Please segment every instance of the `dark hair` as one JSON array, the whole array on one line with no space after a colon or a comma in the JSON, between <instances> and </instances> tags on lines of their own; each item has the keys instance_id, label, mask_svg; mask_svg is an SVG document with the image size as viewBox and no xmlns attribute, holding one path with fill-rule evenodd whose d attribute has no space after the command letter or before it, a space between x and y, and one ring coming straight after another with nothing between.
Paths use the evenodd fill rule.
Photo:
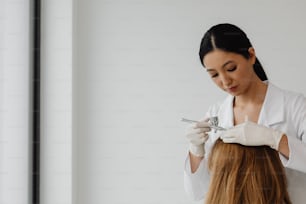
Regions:
<instances>
[{"instance_id":1,"label":"dark hair","mask_svg":"<svg viewBox=\"0 0 306 204\"><path fill-rule=\"evenodd\" d=\"M249 59L249 54L248 50L252 45L246 34L238 27L231 24L226 23L222 24L218 24L210 28L204 35L202 39L199 52L200 60L204 67L203 59L206 54L216 49L220 49L224 51L236 53L241 55L247 59ZM262 81L267 80L266 74L260 62L257 58L253 67L256 74Z\"/></svg>"}]
</instances>

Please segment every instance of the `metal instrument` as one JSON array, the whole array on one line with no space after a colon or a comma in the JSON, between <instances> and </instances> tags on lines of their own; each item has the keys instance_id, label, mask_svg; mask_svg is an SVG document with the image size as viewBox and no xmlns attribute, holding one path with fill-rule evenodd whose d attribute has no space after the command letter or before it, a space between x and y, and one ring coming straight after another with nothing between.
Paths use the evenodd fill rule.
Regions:
<instances>
[{"instance_id":1,"label":"metal instrument","mask_svg":"<svg viewBox=\"0 0 306 204\"><path fill-rule=\"evenodd\" d=\"M216 116L214 117L209 118L209 120L211 123L211 125L209 127L215 130L215 133L217 130L224 131L228 129L218 126L218 117ZM199 121L187 119L186 118L182 118L181 121L189 123L195 123L199 122Z\"/></svg>"}]
</instances>

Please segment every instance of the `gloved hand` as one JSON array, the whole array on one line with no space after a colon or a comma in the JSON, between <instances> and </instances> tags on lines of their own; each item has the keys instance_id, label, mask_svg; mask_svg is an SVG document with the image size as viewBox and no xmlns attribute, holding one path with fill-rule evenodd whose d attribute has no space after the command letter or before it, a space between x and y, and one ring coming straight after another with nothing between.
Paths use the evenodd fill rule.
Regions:
<instances>
[{"instance_id":1,"label":"gloved hand","mask_svg":"<svg viewBox=\"0 0 306 204\"><path fill-rule=\"evenodd\" d=\"M192 154L199 157L204 156L205 151L204 148L204 144L208 139L208 132L211 130L209 122L209 118L207 118L195 124L190 125L187 129L186 137L190 143L189 150Z\"/></svg>"},{"instance_id":2,"label":"gloved hand","mask_svg":"<svg viewBox=\"0 0 306 204\"><path fill-rule=\"evenodd\" d=\"M258 124L250 121L246 122L229 129L221 134L220 137L225 143L238 143L247 146L256 146L267 145L276 150L278 150L280 140L283 135L283 133L279 131Z\"/></svg>"}]
</instances>

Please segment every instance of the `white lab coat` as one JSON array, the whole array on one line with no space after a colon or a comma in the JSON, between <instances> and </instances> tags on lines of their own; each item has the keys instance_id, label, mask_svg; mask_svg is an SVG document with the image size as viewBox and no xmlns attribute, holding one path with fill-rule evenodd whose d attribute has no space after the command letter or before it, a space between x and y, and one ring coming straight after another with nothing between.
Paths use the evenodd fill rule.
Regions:
<instances>
[{"instance_id":1,"label":"white lab coat","mask_svg":"<svg viewBox=\"0 0 306 204\"><path fill-rule=\"evenodd\" d=\"M305 203L306 197L306 101L305 97L301 94L283 90L267 82L268 86L267 93L259 116L258 123L283 132L287 134L290 153L288 160L280 154L280 157L282 162L285 167L288 181L288 189L291 200L295 204L300 204ZM212 146L218 137L218 132L211 131L209 134L209 138L205 145L205 156L196 172L191 173L189 157L188 155L185 164L184 179L185 191L195 200L200 200L204 198L209 184L210 177L207 168L207 161L208 155ZM207 112L206 117L214 116L218 116L220 126L228 128L233 126L233 96L228 96L222 103L211 106Z\"/></svg>"}]
</instances>

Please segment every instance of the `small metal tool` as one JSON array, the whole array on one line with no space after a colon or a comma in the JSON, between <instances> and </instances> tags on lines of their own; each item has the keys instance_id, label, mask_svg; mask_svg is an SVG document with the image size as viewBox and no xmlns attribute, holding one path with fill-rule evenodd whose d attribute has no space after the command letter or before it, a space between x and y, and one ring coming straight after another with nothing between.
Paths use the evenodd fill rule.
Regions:
<instances>
[{"instance_id":1,"label":"small metal tool","mask_svg":"<svg viewBox=\"0 0 306 204\"><path fill-rule=\"evenodd\" d=\"M210 117L209 120L211 122L212 126L218 126L218 121L219 123L218 118L217 116L213 116L215 117ZM214 132L216 133L217 131L215 128Z\"/></svg>"},{"instance_id":2,"label":"small metal tool","mask_svg":"<svg viewBox=\"0 0 306 204\"><path fill-rule=\"evenodd\" d=\"M224 131L228 129L218 126L218 117L212 117L208 120L210 120L211 124L209 127L215 130L215 133L217 130ZM186 118L182 118L181 121L189 123L195 123L199 122L199 121L187 119Z\"/></svg>"}]
</instances>

